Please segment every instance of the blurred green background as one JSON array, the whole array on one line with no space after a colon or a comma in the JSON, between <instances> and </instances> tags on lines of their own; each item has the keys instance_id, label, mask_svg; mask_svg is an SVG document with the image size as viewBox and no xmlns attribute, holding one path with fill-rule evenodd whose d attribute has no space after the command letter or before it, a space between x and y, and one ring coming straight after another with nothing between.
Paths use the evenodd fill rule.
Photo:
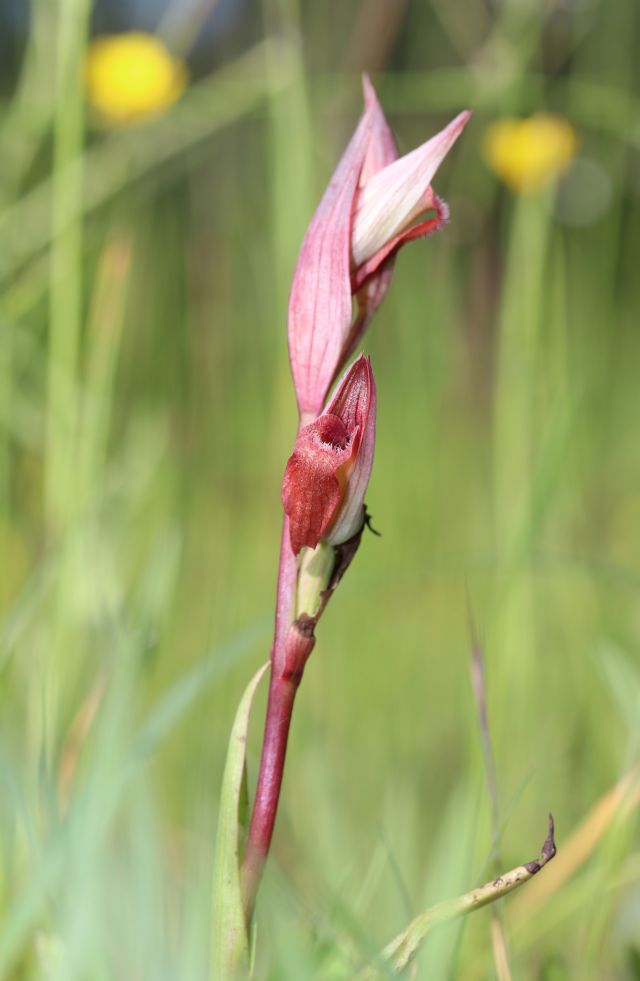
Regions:
<instances>
[{"instance_id":1,"label":"blurred green background","mask_svg":"<svg viewBox=\"0 0 640 981\"><path fill-rule=\"evenodd\" d=\"M346 939L366 960L422 909L535 856L552 810L560 852L553 865L501 907L502 923L513 978L640 978L640 852L637 815L640 736L640 402L639 398L640 114L638 64L640 9L634 0L443 0L134 4L5 0L2 6L2 161L0 191L0 978L198 979L207 977L212 857L219 787L230 724L242 690L269 650L281 511L278 489L297 425L286 351L286 298L301 236L361 109L359 73L370 70L403 152L426 139L463 107L474 109L473 120L433 183L453 215L444 232L402 250L392 289L365 340L378 383L378 443L368 505L383 538L368 536L325 617L298 699L272 860L258 906L258 979L332 978L335 951ZM95 34L134 29L157 32L190 71L191 83L172 107L136 124L109 127L85 101L82 79L86 45ZM507 189L483 161L483 135L494 120L541 111L562 115L579 138L576 162L553 186L522 196ZM419 978L496 978L488 910L433 934L417 963ZM474 631L482 647L499 795L497 842L469 671ZM264 691L254 713L249 752L250 780L255 778L264 713Z\"/></svg>"}]
</instances>

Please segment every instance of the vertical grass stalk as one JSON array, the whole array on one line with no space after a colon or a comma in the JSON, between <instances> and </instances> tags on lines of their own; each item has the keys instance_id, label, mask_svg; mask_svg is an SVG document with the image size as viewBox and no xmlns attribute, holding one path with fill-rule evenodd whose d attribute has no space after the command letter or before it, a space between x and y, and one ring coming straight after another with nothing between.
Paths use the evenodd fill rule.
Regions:
<instances>
[{"instance_id":1,"label":"vertical grass stalk","mask_svg":"<svg viewBox=\"0 0 640 981\"><path fill-rule=\"evenodd\" d=\"M64 531L73 510L74 491L73 468L74 445L77 423L77 374L82 314L82 221L77 215L76 199L81 192L84 115L82 69L89 5L88 0L61 0L57 28L57 57L55 95L52 190L50 274L49 339L47 373L47 424L45 478L45 514L48 533L55 538Z\"/></svg>"},{"instance_id":2,"label":"vertical grass stalk","mask_svg":"<svg viewBox=\"0 0 640 981\"><path fill-rule=\"evenodd\" d=\"M79 404L78 370L82 316L82 227L76 200L82 192L84 127L82 67L89 8L89 0L60 0L57 22L53 141L48 349L47 354L46 430L44 472L45 487L44 520L47 540L61 546L52 620L44 668L42 694L34 688L33 720L35 725L35 747L41 743L47 756L52 756L56 742L60 692L74 651L69 628L72 605L69 600L76 593L79 580L74 578L70 532L72 528L77 506L75 463Z\"/></svg>"},{"instance_id":3,"label":"vertical grass stalk","mask_svg":"<svg viewBox=\"0 0 640 981\"><path fill-rule=\"evenodd\" d=\"M535 469L535 408L537 350L545 289L544 277L549 221L543 198L524 195L517 198L511 231L499 327L499 340L494 417L494 494L497 564L496 628L497 632L496 650L512 667L503 674L507 690L502 692L502 703L506 705L515 690L527 693L535 673L534 606L529 550L531 545L532 497ZM523 704L518 703L517 712L521 717Z\"/></svg>"}]
</instances>

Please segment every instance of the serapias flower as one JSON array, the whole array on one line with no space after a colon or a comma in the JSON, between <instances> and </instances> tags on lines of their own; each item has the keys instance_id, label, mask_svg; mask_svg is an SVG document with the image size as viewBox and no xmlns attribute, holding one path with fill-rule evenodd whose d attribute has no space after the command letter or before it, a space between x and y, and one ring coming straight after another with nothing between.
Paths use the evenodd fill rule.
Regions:
<instances>
[{"instance_id":1,"label":"serapias flower","mask_svg":"<svg viewBox=\"0 0 640 981\"><path fill-rule=\"evenodd\" d=\"M88 101L106 121L115 124L124 124L157 114L174 103L182 93L187 83L187 72L185 66L174 58L158 37L141 32L131 32L117 35L98 37L88 47L85 64L85 80Z\"/></svg>"},{"instance_id":2,"label":"serapias flower","mask_svg":"<svg viewBox=\"0 0 640 981\"><path fill-rule=\"evenodd\" d=\"M372 469L375 439L376 389L369 358L362 356L346 372L324 412L314 421L301 428L293 452L286 465L282 489L282 500L285 512L288 517L292 550L297 555L303 547L315 548L321 540L331 545L338 545L353 537L364 526L364 498Z\"/></svg>"},{"instance_id":3,"label":"serapias flower","mask_svg":"<svg viewBox=\"0 0 640 981\"><path fill-rule=\"evenodd\" d=\"M447 207L434 193L430 184L438 168L469 119L470 112L460 113L441 133L399 160L392 134L369 79L364 80L365 111L311 221L300 252L291 290L288 317L289 353L299 409L303 419L320 413L330 386L383 299L390 284L393 257L403 243L432 233L447 220ZM354 322L352 314L352 299L355 295L359 309Z\"/></svg>"},{"instance_id":4,"label":"serapias flower","mask_svg":"<svg viewBox=\"0 0 640 981\"><path fill-rule=\"evenodd\" d=\"M368 278L390 253L395 252L405 242L428 234L440 227L448 217L446 205L435 194L430 185L436 171L464 128L471 114L466 111L459 114L444 130L415 150L379 170L362 185L356 198L351 238L352 261L354 272L352 277L356 288Z\"/></svg>"},{"instance_id":5,"label":"serapias flower","mask_svg":"<svg viewBox=\"0 0 640 981\"><path fill-rule=\"evenodd\" d=\"M485 159L491 168L511 190L519 193L534 192L545 188L571 164L577 148L577 136L571 124L562 116L540 113L526 119L504 118L490 125L485 134L483 147Z\"/></svg>"}]
</instances>

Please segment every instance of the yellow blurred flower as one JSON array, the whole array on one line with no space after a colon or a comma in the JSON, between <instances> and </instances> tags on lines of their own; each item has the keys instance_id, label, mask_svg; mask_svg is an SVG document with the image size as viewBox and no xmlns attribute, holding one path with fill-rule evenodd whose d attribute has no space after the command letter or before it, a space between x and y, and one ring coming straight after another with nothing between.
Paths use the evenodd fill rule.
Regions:
<instances>
[{"instance_id":1,"label":"yellow blurred flower","mask_svg":"<svg viewBox=\"0 0 640 981\"><path fill-rule=\"evenodd\" d=\"M87 95L90 104L108 121L115 124L129 123L160 112L178 99L187 84L187 73L183 64L174 58L159 38L139 31L97 38L88 47L85 64L85 76Z\"/></svg>"},{"instance_id":2,"label":"yellow blurred flower","mask_svg":"<svg viewBox=\"0 0 640 981\"><path fill-rule=\"evenodd\" d=\"M562 117L548 114L537 114L526 119L505 118L490 125L485 133L483 150L487 163L508 187L517 192L530 192L542 189L570 165L577 149L577 136L569 122Z\"/></svg>"}]
</instances>

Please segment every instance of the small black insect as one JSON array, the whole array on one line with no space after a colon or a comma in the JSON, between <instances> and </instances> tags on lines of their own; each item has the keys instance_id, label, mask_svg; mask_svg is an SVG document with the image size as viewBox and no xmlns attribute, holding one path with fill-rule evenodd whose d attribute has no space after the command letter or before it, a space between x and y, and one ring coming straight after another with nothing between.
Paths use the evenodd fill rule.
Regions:
<instances>
[{"instance_id":1,"label":"small black insect","mask_svg":"<svg viewBox=\"0 0 640 981\"><path fill-rule=\"evenodd\" d=\"M364 524L374 535L378 537L382 537L382 533L376 530L372 525L372 517L367 510L366 506L365 504L364 511Z\"/></svg>"}]
</instances>

